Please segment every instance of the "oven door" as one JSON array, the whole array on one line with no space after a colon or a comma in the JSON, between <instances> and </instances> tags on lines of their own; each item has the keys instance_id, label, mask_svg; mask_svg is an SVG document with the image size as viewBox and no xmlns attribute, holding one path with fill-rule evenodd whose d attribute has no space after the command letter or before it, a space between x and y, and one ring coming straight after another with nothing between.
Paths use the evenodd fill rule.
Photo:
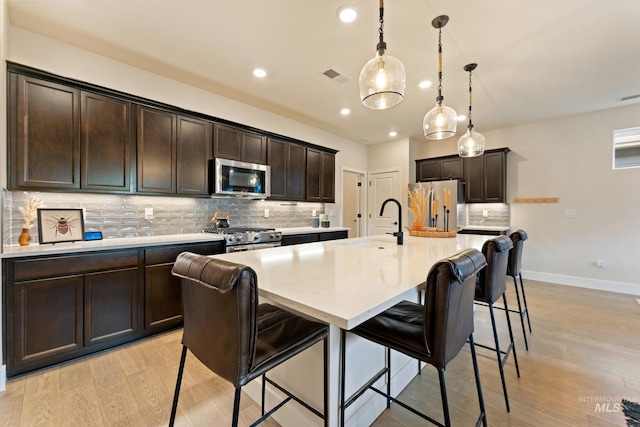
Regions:
<instances>
[{"instance_id":1,"label":"oven door","mask_svg":"<svg viewBox=\"0 0 640 427\"><path fill-rule=\"evenodd\" d=\"M281 242L268 242L270 243L247 244L243 245L227 246L225 251L228 253L240 252L256 250L277 247L281 246Z\"/></svg>"}]
</instances>

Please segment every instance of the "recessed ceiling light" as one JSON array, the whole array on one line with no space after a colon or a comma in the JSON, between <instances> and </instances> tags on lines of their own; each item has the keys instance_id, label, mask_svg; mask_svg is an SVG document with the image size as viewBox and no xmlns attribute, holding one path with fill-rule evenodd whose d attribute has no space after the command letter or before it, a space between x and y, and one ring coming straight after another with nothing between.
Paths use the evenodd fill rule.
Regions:
<instances>
[{"instance_id":1,"label":"recessed ceiling light","mask_svg":"<svg viewBox=\"0 0 640 427\"><path fill-rule=\"evenodd\" d=\"M424 89L428 88L432 86L432 82L429 80L424 80L419 83L419 87L422 89Z\"/></svg>"},{"instance_id":2,"label":"recessed ceiling light","mask_svg":"<svg viewBox=\"0 0 640 427\"><path fill-rule=\"evenodd\" d=\"M345 116L350 114L350 109L346 108L344 108L340 110L340 114Z\"/></svg>"},{"instance_id":3,"label":"recessed ceiling light","mask_svg":"<svg viewBox=\"0 0 640 427\"><path fill-rule=\"evenodd\" d=\"M391 131L390 133L389 131L389 136L392 137L393 137L397 136L397 132L395 131Z\"/></svg>"},{"instance_id":4,"label":"recessed ceiling light","mask_svg":"<svg viewBox=\"0 0 640 427\"><path fill-rule=\"evenodd\" d=\"M350 5L345 5L338 8L337 13L338 18L343 22L348 23L353 22L357 17L357 11L355 7Z\"/></svg>"},{"instance_id":5,"label":"recessed ceiling light","mask_svg":"<svg viewBox=\"0 0 640 427\"><path fill-rule=\"evenodd\" d=\"M458 115L457 117L457 121L463 121L468 117L465 115Z\"/></svg>"},{"instance_id":6,"label":"recessed ceiling light","mask_svg":"<svg viewBox=\"0 0 640 427\"><path fill-rule=\"evenodd\" d=\"M260 78L264 78L266 75L267 74L265 70L260 68L257 68L253 70L253 75L256 77Z\"/></svg>"}]
</instances>

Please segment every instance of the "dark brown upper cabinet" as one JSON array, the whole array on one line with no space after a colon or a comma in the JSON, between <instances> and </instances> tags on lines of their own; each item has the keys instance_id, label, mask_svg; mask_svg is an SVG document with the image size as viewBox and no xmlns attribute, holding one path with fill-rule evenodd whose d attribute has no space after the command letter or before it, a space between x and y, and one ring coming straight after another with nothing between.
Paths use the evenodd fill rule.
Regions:
<instances>
[{"instance_id":1,"label":"dark brown upper cabinet","mask_svg":"<svg viewBox=\"0 0 640 427\"><path fill-rule=\"evenodd\" d=\"M335 199L335 154L322 151L311 148L307 148L306 155L307 164L306 185L306 200L312 202L324 202L333 203Z\"/></svg>"},{"instance_id":2,"label":"dark brown upper cabinet","mask_svg":"<svg viewBox=\"0 0 640 427\"><path fill-rule=\"evenodd\" d=\"M270 199L281 200L304 201L305 197L306 173L306 147L290 142L269 138L267 144L268 164L271 168L271 194Z\"/></svg>"},{"instance_id":3,"label":"dark brown upper cabinet","mask_svg":"<svg viewBox=\"0 0 640 427\"><path fill-rule=\"evenodd\" d=\"M416 161L416 182L432 181L452 179L464 180L464 173L463 158L456 155L454 156L449 156L417 160Z\"/></svg>"},{"instance_id":4,"label":"dark brown upper cabinet","mask_svg":"<svg viewBox=\"0 0 640 427\"><path fill-rule=\"evenodd\" d=\"M467 203L504 203L506 200L507 178L507 155L510 148L500 148L502 149L488 150L481 156L465 158L465 198Z\"/></svg>"},{"instance_id":5,"label":"dark brown upper cabinet","mask_svg":"<svg viewBox=\"0 0 640 427\"><path fill-rule=\"evenodd\" d=\"M266 136L236 128L224 125L214 124L213 155L216 158L222 158L260 164L267 164L267 140Z\"/></svg>"},{"instance_id":6,"label":"dark brown upper cabinet","mask_svg":"<svg viewBox=\"0 0 640 427\"><path fill-rule=\"evenodd\" d=\"M91 93L81 92L81 188L94 190L126 192L130 191L131 170L130 166L131 152L131 104L128 102Z\"/></svg>"},{"instance_id":7,"label":"dark brown upper cabinet","mask_svg":"<svg viewBox=\"0 0 640 427\"><path fill-rule=\"evenodd\" d=\"M137 192L141 193L162 194L180 194L204 196L208 195L207 181L210 153L210 123L202 120L177 115L171 112L144 106L137 106Z\"/></svg>"},{"instance_id":8,"label":"dark brown upper cabinet","mask_svg":"<svg viewBox=\"0 0 640 427\"><path fill-rule=\"evenodd\" d=\"M10 104L9 109L9 160L9 181L10 189L80 189L80 91L72 88L31 77L9 73Z\"/></svg>"},{"instance_id":9,"label":"dark brown upper cabinet","mask_svg":"<svg viewBox=\"0 0 640 427\"><path fill-rule=\"evenodd\" d=\"M9 149L11 154L10 171L10 189L25 189L88 190L102 192L130 192L130 164L131 154L130 103L26 76L10 74L10 140Z\"/></svg>"}]
</instances>

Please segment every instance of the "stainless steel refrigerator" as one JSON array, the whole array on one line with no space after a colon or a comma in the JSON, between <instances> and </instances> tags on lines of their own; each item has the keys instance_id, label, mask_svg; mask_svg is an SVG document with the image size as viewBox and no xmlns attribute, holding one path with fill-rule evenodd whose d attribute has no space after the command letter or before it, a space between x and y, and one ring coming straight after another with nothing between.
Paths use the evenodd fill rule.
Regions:
<instances>
[{"instance_id":1,"label":"stainless steel refrigerator","mask_svg":"<svg viewBox=\"0 0 640 427\"><path fill-rule=\"evenodd\" d=\"M464 196L464 182L457 180L445 180L441 181L422 182L408 185L411 192L417 186L422 186L426 192L432 191L428 205L427 219L430 226L435 226L437 229L453 231L460 226L466 225L466 210ZM447 206L448 214L444 208L445 197L450 199L449 206ZM438 201L438 208L436 212L432 211L433 202Z\"/></svg>"}]
</instances>

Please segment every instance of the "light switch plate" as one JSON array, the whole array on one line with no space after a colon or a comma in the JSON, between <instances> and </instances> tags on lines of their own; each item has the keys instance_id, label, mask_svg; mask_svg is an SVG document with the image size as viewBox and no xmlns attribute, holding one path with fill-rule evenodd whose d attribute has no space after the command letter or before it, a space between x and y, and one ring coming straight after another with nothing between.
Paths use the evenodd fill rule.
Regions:
<instances>
[{"instance_id":1,"label":"light switch plate","mask_svg":"<svg viewBox=\"0 0 640 427\"><path fill-rule=\"evenodd\" d=\"M575 218L576 216L576 210L569 209L564 211L564 217L567 218Z\"/></svg>"},{"instance_id":2,"label":"light switch plate","mask_svg":"<svg viewBox=\"0 0 640 427\"><path fill-rule=\"evenodd\" d=\"M264 218L269 218L269 209L264 209Z\"/></svg>"},{"instance_id":3,"label":"light switch plate","mask_svg":"<svg viewBox=\"0 0 640 427\"><path fill-rule=\"evenodd\" d=\"M153 219L153 208L151 207L147 207L149 208L145 208L145 214L144 216L145 220L150 221L154 220Z\"/></svg>"}]
</instances>

